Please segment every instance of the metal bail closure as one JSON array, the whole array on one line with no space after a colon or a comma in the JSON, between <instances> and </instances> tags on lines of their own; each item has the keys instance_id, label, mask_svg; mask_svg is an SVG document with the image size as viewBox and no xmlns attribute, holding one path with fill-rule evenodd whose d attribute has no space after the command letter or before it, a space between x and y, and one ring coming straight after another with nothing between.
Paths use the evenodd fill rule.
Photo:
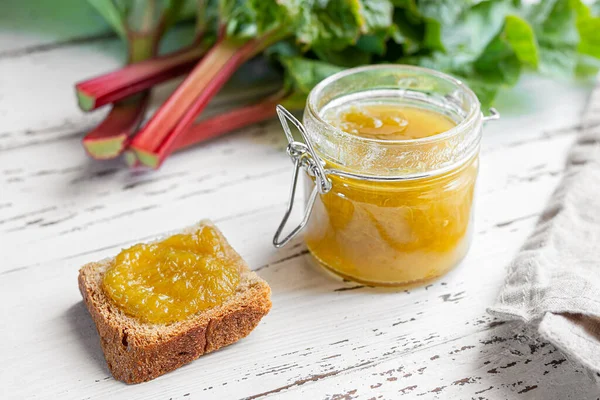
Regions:
<instances>
[{"instance_id":1,"label":"metal bail closure","mask_svg":"<svg viewBox=\"0 0 600 400\"><path fill-rule=\"evenodd\" d=\"M294 164L294 169L292 181L287 208L283 218L273 238L273 245L277 248L283 247L301 231L307 223L318 194L326 194L331 188L332 184L328 178L321 159L318 157L303 125L286 109L282 105L277 105L276 110L281 123L289 143L287 147L287 152ZM303 217L300 223L285 238L279 239L287 223L292 211L294 204L299 174L301 168L307 171L307 173L315 178L315 185L308 199ZM295 141L288 124L288 120L297 128L301 135L304 142Z\"/></svg>"},{"instance_id":2,"label":"metal bail closure","mask_svg":"<svg viewBox=\"0 0 600 400\"><path fill-rule=\"evenodd\" d=\"M489 113L491 114L487 116L483 116L483 119L482 119L484 123L486 122L500 119L500 114L496 109L492 107L493 108L489 108Z\"/></svg>"}]
</instances>

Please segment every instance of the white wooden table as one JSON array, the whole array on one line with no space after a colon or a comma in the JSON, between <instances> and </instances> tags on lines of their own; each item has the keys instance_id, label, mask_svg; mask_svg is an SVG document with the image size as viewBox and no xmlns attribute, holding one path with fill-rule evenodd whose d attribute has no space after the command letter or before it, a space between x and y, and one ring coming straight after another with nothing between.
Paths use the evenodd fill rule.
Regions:
<instances>
[{"instance_id":1,"label":"white wooden table","mask_svg":"<svg viewBox=\"0 0 600 400\"><path fill-rule=\"evenodd\" d=\"M584 372L566 360L552 345L535 341L519 325L498 323L486 314L485 308L493 302L504 277L504 267L531 230L550 193L561 178L566 152L574 139L590 85L570 84L526 77L518 87L502 95L497 104L503 115L502 121L486 126L482 150L482 166L477 194L476 233L471 252L459 268L428 286L402 291L383 291L334 280L309 266L306 249L299 239L278 252L271 245L271 238L284 210L292 167L284 152L285 138L275 122L258 125L171 157L160 171L131 171L119 162L98 163L87 158L80 145L81 135L100 120L105 111L85 116L75 106L72 83L118 66L121 45L94 26L76 27L74 34L19 31L17 23L0 25L0 47L0 398L97 399L281 398L326 399L522 399L597 399L599 390ZM80 265L116 254L121 248L194 223L205 216L213 219L248 262L273 287L273 310L248 338L148 383L130 387L112 378L104 362L96 330L83 304L75 282ZM31 14L31 28L43 14Z\"/></svg>"}]
</instances>

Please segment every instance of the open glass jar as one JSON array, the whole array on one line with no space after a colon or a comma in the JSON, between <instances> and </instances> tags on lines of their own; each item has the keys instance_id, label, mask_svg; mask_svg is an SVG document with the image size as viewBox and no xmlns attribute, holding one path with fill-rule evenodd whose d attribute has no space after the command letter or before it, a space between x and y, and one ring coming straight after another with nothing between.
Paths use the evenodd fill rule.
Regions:
<instances>
[{"instance_id":1,"label":"open glass jar","mask_svg":"<svg viewBox=\"0 0 600 400\"><path fill-rule=\"evenodd\" d=\"M377 286L396 286L428 280L440 276L459 263L469 250L472 227L474 190L478 171L479 144L484 120L498 117L494 109L491 117L483 117L477 96L460 81L443 73L419 67L399 65L375 65L347 70L329 77L316 86L309 95L304 114L303 125L282 107L278 106L278 113L289 141L288 153L296 165L289 207L274 238L274 246L281 247L305 227L305 241L310 252L320 265L340 276L355 281ZM438 134L417 139L395 140L369 138L339 130L325 119L324 115L332 108L365 102L390 104L426 110L443 115L452 120L454 127ZM300 169L305 171L307 192L306 209L303 221L285 239L279 239L292 209ZM294 140L287 121L298 127L304 142Z\"/></svg>"}]
</instances>

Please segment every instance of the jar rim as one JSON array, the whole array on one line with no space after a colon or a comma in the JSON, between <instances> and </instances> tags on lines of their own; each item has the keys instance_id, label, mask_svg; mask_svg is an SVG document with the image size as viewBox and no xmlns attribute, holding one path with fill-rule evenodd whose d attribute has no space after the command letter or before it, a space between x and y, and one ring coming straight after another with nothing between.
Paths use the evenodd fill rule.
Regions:
<instances>
[{"instance_id":1,"label":"jar rim","mask_svg":"<svg viewBox=\"0 0 600 400\"><path fill-rule=\"evenodd\" d=\"M306 108L311 115L319 124L326 125L328 129L333 129L339 133L342 137L346 136L367 143L371 143L385 145L416 145L429 143L447 139L463 131L467 127L473 123L481 113L481 105L477 96L467 85L460 80L448 74L428 68L404 64L377 64L347 69L334 74L326 78L317 84L310 92L308 96ZM326 87L340 79L367 71L380 70L386 70L384 69L419 72L445 80L461 89L466 95L471 106L466 116L449 130L433 135L421 138L411 139L398 139L392 140L384 139L368 138L350 133L336 127L322 118L321 114L317 109L317 102L320 94Z\"/></svg>"}]
</instances>

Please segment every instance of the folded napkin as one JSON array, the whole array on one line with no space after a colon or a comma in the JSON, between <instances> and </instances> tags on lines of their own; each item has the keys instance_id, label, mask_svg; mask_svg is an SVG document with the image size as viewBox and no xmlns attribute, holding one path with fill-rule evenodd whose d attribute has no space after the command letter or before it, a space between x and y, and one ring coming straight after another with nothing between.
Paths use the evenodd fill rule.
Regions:
<instances>
[{"instance_id":1,"label":"folded napkin","mask_svg":"<svg viewBox=\"0 0 600 400\"><path fill-rule=\"evenodd\" d=\"M537 327L539 334L558 348L568 357L590 369L596 377L600 376L600 81L593 92L584 115L581 135L569 154L566 174L539 220L535 229L509 267L506 281L494 306L488 309L489 313L504 320L520 320Z\"/></svg>"}]
</instances>

